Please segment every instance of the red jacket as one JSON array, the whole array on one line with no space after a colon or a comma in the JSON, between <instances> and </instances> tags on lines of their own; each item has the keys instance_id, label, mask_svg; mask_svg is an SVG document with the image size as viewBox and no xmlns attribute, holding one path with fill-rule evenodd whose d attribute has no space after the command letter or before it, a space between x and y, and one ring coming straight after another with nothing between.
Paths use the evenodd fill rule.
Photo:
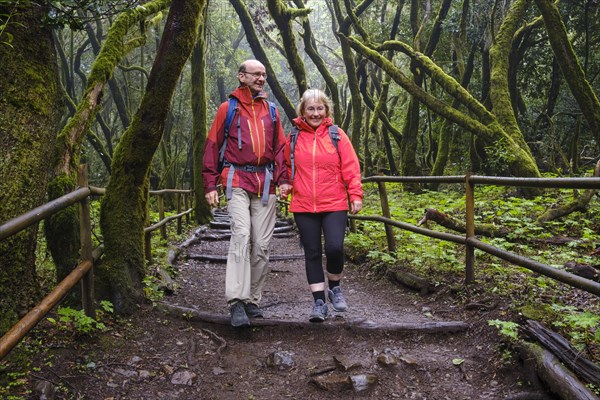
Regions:
<instances>
[{"instance_id":1,"label":"red jacket","mask_svg":"<svg viewBox=\"0 0 600 400\"><path fill-rule=\"evenodd\" d=\"M355 151L347 135L339 128L340 139L336 150L328 131L328 127L333 124L331 118L325 118L322 124L315 130L306 123L303 118L299 117L293 120L299 131L294 151L295 165L295 171L290 208L290 212L324 212L348 210L348 201L362 200L363 196L359 161ZM290 135L288 135L284 152L289 171L291 166L290 153Z\"/></svg>"},{"instance_id":2,"label":"red jacket","mask_svg":"<svg viewBox=\"0 0 600 400\"><path fill-rule=\"evenodd\" d=\"M229 135L224 157L229 163L236 165L265 166L275 160L275 167L269 193L275 194L275 184L288 183L287 167L284 162L283 153L285 142L285 137L278 113L275 133L266 97L266 93L262 92L253 99L249 87L238 87L229 95L238 99L238 106L241 117L241 129L242 149L238 150L238 139L237 126L238 114L235 115L229 131ZM204 151L203 166L202 171L205 193L216 190L220 177L225 188L229 167L225 167L221 173L218 172L219 156L219 151L224 139L224 126L229 102L224 102L219 107L207 137ZM251 193L261 195L264 189L265 171L252 172L235 168L232 186L242 188Z\"/></svg>"}]
</instances>

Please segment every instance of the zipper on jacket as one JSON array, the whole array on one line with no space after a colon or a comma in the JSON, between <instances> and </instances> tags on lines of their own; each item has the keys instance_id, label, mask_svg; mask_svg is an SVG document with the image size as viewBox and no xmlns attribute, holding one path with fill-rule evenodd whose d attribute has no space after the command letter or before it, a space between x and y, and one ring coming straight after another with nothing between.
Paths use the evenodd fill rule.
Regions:
<instances>
[{"instance_id":1,"label":"zipper on jacket","mask_svg":"<svg viewBox=\"0 0 600 400\"><path fill-rule=\"evenodd\" d=\"M258 167L260 160L260 156L259 158L258 154L260 151L260 135L258 131L258 127L256 119L256 114L254 106L254 98L251 103L253 118L254 125L257 129L256 135L259 143L258 144L258 152L254 151L256 150L253 135L252 137L252 133L253 131L251 126L250 129L250 135L252 142L253 150L257 156L257 167ZM260 198L261 195L261 182L259 177L258 170L254 173L258 183L258 189L257 193Z\"/></svg>"},{"instance_id":2,"label":"zipper on jacket","mask_svg":"<svg viewBox=\"0 0 600 400\"><path fill-rule=\"evenodd\" d=\"M317 202L316 197L317 199L316 188L316 165L315 161L316 153L316 142L317 138L316 129L313 138L312 160L312 171L313 199L313 212L316 213L317 211Z\"/></svg>"}]
</instances>

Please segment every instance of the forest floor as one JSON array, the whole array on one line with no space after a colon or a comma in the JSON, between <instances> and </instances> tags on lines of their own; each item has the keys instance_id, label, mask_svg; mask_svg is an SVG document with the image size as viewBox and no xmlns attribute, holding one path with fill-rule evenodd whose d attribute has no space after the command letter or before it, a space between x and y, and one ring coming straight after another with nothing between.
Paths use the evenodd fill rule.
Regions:
<instances>
[{"instance_id":1,"label":"forest floor","mask_svg":"<svg viewBox=\"0 0 600 400\"><path fill-rule=\"evenodd\" d=\"M253 320L250 327L234 330L229 324L229 315L224 299L225 263L202 260L204 255L226 256L229 240L190 240L177 259L176 291L153 305L143 305L133 316L109 324L103 333L76 338L48 321L41 322L28 340L42 343L30 357L30 370L26 385L15 387L11 398L40 399L42 394L54 394L56 399L319 399L549 399L553 398L531 388L517 357L507 356L497 329L488 325L487 320L502 318L507 309L500 302L491 306L472 307L456 302L449 287L424 296L373 275L364 266L348 264L342 284L349 306L348 312L332 312L324 323L309 323L308 318L312 303L305 276L302 254L297 235L293 232L275 236L271 249L271 267L261 305L265 318ZM481 300L474 294L469 303L476 304Z\"/></svg>"}]
</instances>

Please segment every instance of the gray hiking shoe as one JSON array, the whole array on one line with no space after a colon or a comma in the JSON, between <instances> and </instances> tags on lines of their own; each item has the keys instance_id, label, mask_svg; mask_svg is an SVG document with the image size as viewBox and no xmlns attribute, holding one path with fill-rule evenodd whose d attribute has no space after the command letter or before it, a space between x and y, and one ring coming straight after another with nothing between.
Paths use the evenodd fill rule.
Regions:
<instances>
[{"instance_id":1,"label":"gray hiking shoe","mask_svg":"<svg viewBox=\"0 0 600 400\"><path fill-rule=\"evenodd\" d=\"M249 325L249 319L244 308L244 302L238 301L231 305L230 309L231 317L231 325L236 328L240 327L244 327Z\"/></svg>"},{"instance_id":2,"label":"gray hiking shoe","mask_svg":"<svg viewBox=\"0 0 600 400\"><path fill-rule=\"evenodd\" d=\"M340 312L347 310L347 304L344 297L342 293L341 287L337 286L332 289L333 290L328 290L328 298L331 303L334 310Z\"/></svg>"},{"instance_id":3,"label":"gray hiking shoe","mask_svg":"<svg viewBox=\"0 0 600 400\"><path fill-rule=\"evenodd\" d=\"M244 308L247 316L252 319L253 318L263 318L263 314L259 307L256 304L252 303L244 303Z\"/></svg>"},{"instance_id":4,"label":"gray hiking shoe","mask_svg":"<svg viewBox=\"0 0 600 400\"><path fill-rule=\"evenodd\" d=\"M326 319L328 311L328 308L326 304L320 299L319 299L315 301L312 312L311 313L309 319L310 322L322 322Z\"/></svg>"}]
</instances>

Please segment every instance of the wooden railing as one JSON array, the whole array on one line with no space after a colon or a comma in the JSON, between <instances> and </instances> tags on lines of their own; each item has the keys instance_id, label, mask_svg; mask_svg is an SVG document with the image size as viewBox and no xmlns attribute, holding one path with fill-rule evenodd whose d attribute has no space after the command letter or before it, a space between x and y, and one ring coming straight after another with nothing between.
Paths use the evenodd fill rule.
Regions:
<instances>
[{"instance_id":1,"label":"wooden railing","mask_svg":"<svg viewBox=\"0 0 600 400\"><path fill-rule=\"evenodd\" d=\"M351 215L350 219L381 222L385 225L388 248L392 253L396 248L396 242L392 226L430 237L466 245L465 270L465 283L472 283L474 279L475 248L540 274L591 293L600 296L600 283L579 276L499 248L483 242L475 237L475 184L482 184L502 186L548 188L600 189L600 178L518 178L465 175L463 176L417 176L405 177L373 176L362 179L363 183L375 182L378 186L382 212L382 216L369 216ZM392 220L390 214L385 182L408 183L457 183L466 185L466 236L430 230L406 223Z\"/></svg>"},{"instance_id":2,"label":"wooden railing","mask_svg":"<svg viewBox=\"0 0 600 400\"><path fill-rule=\"evenodd\" d=\"M82 305L86 315L95 318L95 312L93 304L93 269L94 263L101 254L101 248L92 251L91 220L89 204L89 197L93 195L102 196L106 189L88 186L87 173L87 167L83 164L78 171L78 189L10 220L0 226L0 241L5 239L44 219L74 204L79 202L80 230L81 261L67 277L63 280L36 306L31 310L6 333L0 340L0 360L6 356L38 322L42 320L51 309L63 299L66 295L77 283L81 282ZM186 223L190 223L189 215L193 211L189 206L191 190L165 189L156 191L150 191L150 194L158 196L159 222L144 229L146 241L145 249L147 261L151 261L151 244L150 237L152 232L161 228L162 237L167 238L166 223L177 218L177 233L180 234L182 229L182 218L186 216ZM165 217L164 203L162 199L165 194L177 194L177 215ZM182 199L183 194L183 203L188 210L181 211Z\"/></svg>"}]
</instances>

